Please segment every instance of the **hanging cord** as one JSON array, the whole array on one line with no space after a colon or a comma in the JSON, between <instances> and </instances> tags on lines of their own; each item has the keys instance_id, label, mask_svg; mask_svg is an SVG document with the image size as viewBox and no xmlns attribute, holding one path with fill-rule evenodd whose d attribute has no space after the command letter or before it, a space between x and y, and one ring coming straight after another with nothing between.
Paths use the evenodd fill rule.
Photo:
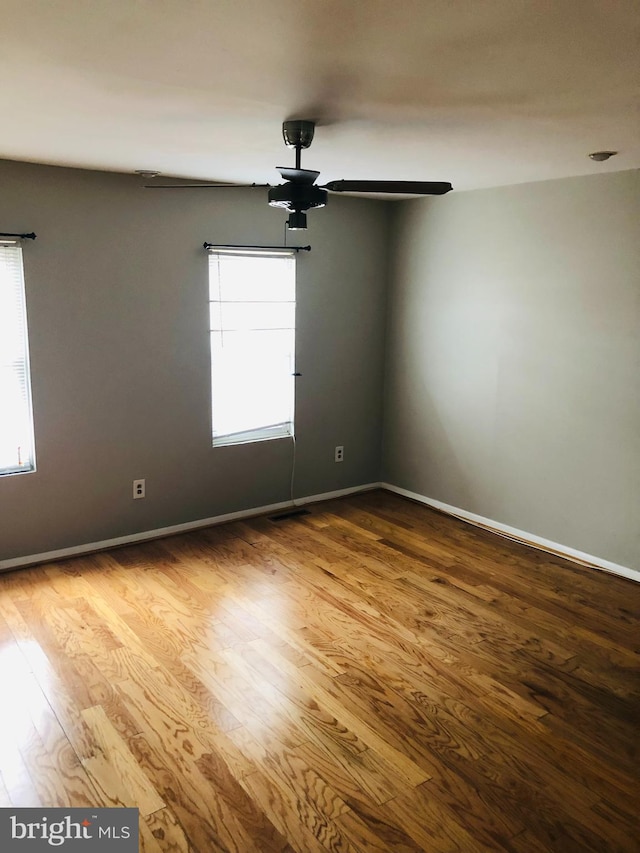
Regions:
<instances>
[{"instance_id":1,"label":"hanging cord","mask_svg":"<svg viewBox=\"0 0 640 853\"><path fill-rule=\"evenodd\" d=\"M294 494L294 485L296 465L296 456L297 446L296 441L295 434L291 434L292 444L292 461L291 468L290 491L290 499L293 506L298 506L295 499Z\"/></svg>"},{"instance_id":2,"label":"hanging cord","mask_svg":"<svg viewBox=\"0 0 640 853\"><path fill-rule=\"evenodd\" d=\"M290 499L293 506L297 506L294 495L294 486L296 463L296 452L297 448L295 434L293 432L291 436L292 442L292 458L291 467L290 490ZM287 245L287 239L288 223L285 219L284 226L283 244L286 248Z\"/></svg>"}]
</instances>

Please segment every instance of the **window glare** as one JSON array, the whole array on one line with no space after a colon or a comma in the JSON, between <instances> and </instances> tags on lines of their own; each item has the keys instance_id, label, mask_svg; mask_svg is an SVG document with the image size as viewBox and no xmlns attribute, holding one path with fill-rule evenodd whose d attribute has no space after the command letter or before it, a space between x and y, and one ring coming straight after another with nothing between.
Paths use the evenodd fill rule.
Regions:
<instances>
[{"instance_id":1,"label":"window glare","mask_svg":"<svg viewBox=\"0 0 640 853\"><path fill-rule=\"evenodd\" d=\"M210 298L222 301L295 301L295 260L289 256L257 257L212 255L210 263Z\"/></svg>"}]
</instances>

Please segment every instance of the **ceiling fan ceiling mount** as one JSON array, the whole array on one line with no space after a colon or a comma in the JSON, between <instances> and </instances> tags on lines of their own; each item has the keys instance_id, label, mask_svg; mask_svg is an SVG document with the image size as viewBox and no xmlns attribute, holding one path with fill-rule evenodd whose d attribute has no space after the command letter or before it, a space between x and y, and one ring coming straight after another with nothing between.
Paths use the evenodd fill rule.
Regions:
<instances>
[{"instance_id":1,"label":"ceiling fan ceiling mount","mask_svg":"<svg viewBox=\"0 0 640 853\"><path fill-rule=\"evenodd\" d=\"M283 122L282 131L283 138L287 147L305 149L310 146L313 140L315 131L315 122L308 120L287 120Z\"/></svg>"}]
</instances>

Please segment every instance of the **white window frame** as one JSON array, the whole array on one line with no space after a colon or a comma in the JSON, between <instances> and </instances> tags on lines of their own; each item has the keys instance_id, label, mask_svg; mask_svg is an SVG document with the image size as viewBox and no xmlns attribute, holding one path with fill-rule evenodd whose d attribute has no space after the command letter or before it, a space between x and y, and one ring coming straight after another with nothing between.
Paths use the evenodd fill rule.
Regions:
<instances>
[{"instance_id":1,"label":"white window frame","mask_svg":"<svg viewBox=\"0 0 640 853\"><path fill-rule=\"evenodd\" d=\"M32 472L36 470L26 303L22 248L19 239L0 238L0 476ZM12 445L15 441L15 453Z\"/></svg>"},{"instance_id":2,"label":"white window frame","mask_svg":"<svg viewBox=\"0 0 640 853\"><path fill-rule=\"evenodd\" d=\"M209 289L211 360L211 389L212 445L216 447L276 439L294 437L295 385L295 311L296 289L296 252L288 249L262 249L219 247L208 248L209 256ZM248 413L249 407L244 407L245 414L236 411L238 421L246 420L248 428L228 428L229 418L219 414L216 408L224 404L229 415L229 393L221 394L225 380L233 371L224 371L221 350L231 338L230 333L237 335L241 331L258 373L262 362L260 358L261 346L260 338L272 332L282 332L282 352L277 356L278 366L271 375L263 375L260 390L273 378L277 401L275 423L247 423L253 418ZM261 304L260 289L263 282L251 278L251 290L256 292L258 298L234 300L229 299L229 286L224 287L224 265L233 264L234 257L282 264L283 290L289 297L278 299L273 291L264 294L264 315L268 316L267 308L280 306L282 313L290 318L281 326L273 327L271 319L265 319L263 327L234 328L233 306L240 308L249 304ZM237 404L250 392L252 381L245 366L246 388L242 388L242 379L235 388ZM274 353L265 342L265 359ZM226 397L226 403L219 403L222 396Z\"/></svg>"}]
</instances>

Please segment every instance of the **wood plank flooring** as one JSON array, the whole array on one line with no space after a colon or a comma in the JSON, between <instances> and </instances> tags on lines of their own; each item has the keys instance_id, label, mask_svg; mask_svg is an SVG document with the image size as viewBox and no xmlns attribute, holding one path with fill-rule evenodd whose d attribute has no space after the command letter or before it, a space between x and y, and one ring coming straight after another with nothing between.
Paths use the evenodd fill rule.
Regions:
<instances>
[{"instance_id":1,"label":"wood plank flooring","mask_svg":"<svg viewBox=\"0 0 640 853\"><path fill-rule=\"evenodd\" d=\"M149 853L262 853L510 851L514 853L640 851L638 746L640 585L581 567L480 530L389 493L373 492L312 506L307 514L276 521L259 518L0 576L0 806L138 806L141 818L140 849Z\"/></svg>"}]
</instances>

